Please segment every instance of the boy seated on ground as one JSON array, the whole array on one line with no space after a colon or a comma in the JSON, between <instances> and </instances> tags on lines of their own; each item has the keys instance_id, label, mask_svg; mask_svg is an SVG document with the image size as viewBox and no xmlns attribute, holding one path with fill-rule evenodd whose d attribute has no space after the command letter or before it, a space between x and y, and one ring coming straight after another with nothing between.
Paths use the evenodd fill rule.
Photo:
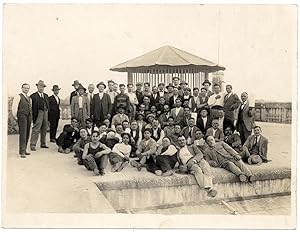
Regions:
<instances>
[{"instance_id":1,"label":"boy seated on ground","mask_svg":"<svg viewBox=\"0 0 300 232\"><path fill-rule=\"evenodd\" d=\"M156 152L156 163L153 165L148 165L147 170L150 172L154 173L159 176L169 176L174 174L173 170L177 162L177 151L178 151L175 146L171 144L170 139L166 137L164 137L162 141L162 145L158 147L157 151Z\"/></svg>"},{"instance_id":2,"label":"boy seated on ground","mask_svg":"<svg viewBox=\"0 0 300 232\"><path fill-rule=\"evenodd\" d=\"M84 147L83 155L82 156L83 162L85 166L88 170L92 170L96 176L101 175L105 175L105 169L107 164L108 156L107 158L108 155L111 151L111 149L109 148L104 144L99 141L100 140L99 131L94 131L92 134L91 138L91 142L87 143Z\"/></svg>"},{"instance_id":3,"label":"boy seated on ground","mask_svg":"<svg viewBox=\"0 0 300 232\"><path fill-rule=\"evenodd\" d=\"M114 172L120 172L124 167L128 165L129 161L129 157L132 149L131 145L129 145L131 135L125 132L121 135L122 137L122 143L119 143L115 144L109 156L109 159L112 166L111 171Z\"/></svg>"},{"instance_id":4,"label":"boy seated on ground","mask_svg":"<svg viewBox=\"0 0 300 232\"><path fill-rule=\"evenodd\" d=\"M242 157L243 161L249 164L256 164L258 165L262 163L262 162L266 163L272 161L267 159L268 143L268 139L261 135L262 130L259 126L255 126L254 129L254 134L249 136L246 141L243 147L245 151L245 155Z\"/></svg>"},{"instance_id":5,"label":"boy seated on ground","mask_svg":"<svg viewBox=\"0 0 300 232\"><path fill-rule=\"evenodd\" d=\"M75 117L72 117L71 120L71 124L66 124L63 129L62 133L58 137L56 142L59 148L58 147L58 152L61 153L65 153L67 154L71 152L72 150L73 145L75 144L80 137L79 132L79 127L78 129L79 124L79 120Z\"/></svg>"},{"instance_id":6,"label":"boy seated on ground","mask_svg":"<svg viewBox=\"0 0 300 232\"><path fill-rule=\"evenodd\" d=\"M144 139L138 144L138 148L136 152L136 154L139 159L138 161L135 160L131 161L131 165L134 167L136 167L138 171L141 171L142 167L147 167L147 165L152 165L155 163L154 159L156 150L157 148L156 142L152 137L151 139L152 134L152 130L150 128L146 128L143 133L144 137Z\"/></svg>"},{"instance_id":7,"label":"boy seated on ground","mask_svg":"<svg viewBox=\"0 0 300 232\"><path fill-rule=\"evenodd\" d=\"M212 119L212 127L208 128L206 132L206 136L213 136L216 142L223 141L224 141L224 135L223 131L219 129L219 123L218 119L214 119L213 121Z\"/></svg>"},{"instance_id":8,"label":"boy seated on ground","mask_svg":"<svg viewBox=\"0 0 300 232\"><path fill-rule=\"evenodd\" d=\"M73 149L77 158L78 164L79 165L83 165L82 155L84 150L84 146L88 143L91 142L90 136L88 136L87 130L85 128L81 128L80 131L80 139L73 145Z\"/></svg>"},{"instance_id":9,"label":"boy seated on ground","mask_svg":"<svg viewBox=\"0 0 300 232\"><path fill-rule=\"evenodd\" d=\"M207 192L207 196L211 197L215 197L217 195L217 191L214 189L212 180L213 178L212 172L210 166L206 160L205 160L202 152L194 145L189 145L189 147L186 143L186 139L184 136L180 136L178 139L179 144L180 148L178 152L178 160L180 165L179 168L180 172L186 173L191 173L195 178L200 188L205 190Z\"/></svg>"}]
</instances>

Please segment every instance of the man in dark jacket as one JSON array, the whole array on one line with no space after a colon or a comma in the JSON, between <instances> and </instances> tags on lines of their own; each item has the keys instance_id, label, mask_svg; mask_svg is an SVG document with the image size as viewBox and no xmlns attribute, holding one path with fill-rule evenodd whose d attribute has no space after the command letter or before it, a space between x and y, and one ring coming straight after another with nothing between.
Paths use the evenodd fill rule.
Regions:
<instances>
[{"instance_id":1,"label":"man in dark jacket","mask_svg":"<svg viewBox=\"0 0 300 232\"><path fill-rule=\"evenodd\" d=\"M54 93L53 95L49 97L49 112L48 117L50 125L50 142L56 143L56 135L59 121L60 117L60 99L58 96L60 88L59 89L58 85L54 85L52 89L53 93Z\"/></svg>"},{"instance_id":2,"label":"man in dark jacket","mask_svg":"<svg viewBox=\"0 0 300 232\"><path fill-rule=\"evenodd\" d=\"M42 80L41 80L36 84L38 91L34 93L29 97L32 99L32 117L33 125L31 137L30 144L31 151L36 151L36 145L38 138L39 134L41 134L41 145L40 143L41 148L49 148L46 144L46 135L48 122L48 118L49 102L48 95L44 93L44 89L46 86Z\"/></svg>"},{"instance_id":3,"label":"man in dark jacket","mask_svg":"<svg viewBox=\"0 0 300 232\"><path fill-rule=\"evenodd\" d=\"M73 86L75 90L71 93L70 98L70 105L72 101L72 99L73 96L77 96L78 95L78 91L77 90L80 85L80 82L77 80L76 79L72 85Z\"/></svg>"}]
</instances>

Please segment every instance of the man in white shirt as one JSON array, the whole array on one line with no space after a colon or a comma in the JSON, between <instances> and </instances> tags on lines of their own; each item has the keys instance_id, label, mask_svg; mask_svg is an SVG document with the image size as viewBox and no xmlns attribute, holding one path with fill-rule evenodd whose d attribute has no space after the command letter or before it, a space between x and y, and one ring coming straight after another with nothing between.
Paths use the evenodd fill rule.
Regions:
<instances>
[{"instance_id":1,"label":"man in white shirt","mask_svg":"<svg viewBox=\"0 0 300 232\"><path fill-rule=\"evenodd\" d=\"M188 172L194 175L195 178L197 182L201 189L203 189L207 192L207 196L211 197L215 197L217 195L217 191L213 188L212 178L213 180L213 178L210 166L204 158L204 157L201 151L194 145L187 146L185 137L183 135L178 138L178 142L180 147L180 149L178 152L178 158L180 165L179 169L183 172Z\"/></svg>"},{"instance_id":2,"label":"man in white shirt","mask_svg":"<svg viewBox=\"0 0 300 232\"><path fill-rule=\"evenodd\" d=\"M152 138L156 141L158 145L161 145L162 144L162 140L165 136L164 129L163 131L160 127L159 129L159 123L158 119L153 119L152 124Z\"/></svg>"},{"instance_id":3,"label":"man in white shirt","mask_svg":"<svg viewBox=\"0 0 300 232\"><path fill-rule=\"evenodd\" d=\"M115 91L115 89L114 85L115 85L114 81L110 80L108 82L108 89L106 93L110 96L111 104L115 103L114 102L115 97L119 94Z\"/></svg>"},{"instance_id":4,"label":"man in white shirt","mask_svg":"<svg viewBox=\"0 0 300 232\"><path fill-rule=\"evenodd\" d=\"M13 117L17 119L19 130L19 153L21 158L26 158L26 155L30 155L31 154L26 151L30 133L30 129L32 116L31 107L32 103L31 102L31 98L27 95L30 89L30 88L29 84L25 83L23 83L21 88L22 92L17 96L13 98L12 113Z\"/></svg>"},{"instance_id":5,"label":"man in white shirt","mask_svg":"<svg viewBox=\"0 0 300 232\"><path fill-rule=\"evenodd\" d=\"M217 110L213 109L216 107L217 107L221 106L224 107L224 99L225 93L221 92L221 89L219 84L215 84L214 87L214 89L215 93L209 97L208 102L207 102L209 107L211 108L211 115L213 118L217 117Z\"/></svg>"}]
</instances>

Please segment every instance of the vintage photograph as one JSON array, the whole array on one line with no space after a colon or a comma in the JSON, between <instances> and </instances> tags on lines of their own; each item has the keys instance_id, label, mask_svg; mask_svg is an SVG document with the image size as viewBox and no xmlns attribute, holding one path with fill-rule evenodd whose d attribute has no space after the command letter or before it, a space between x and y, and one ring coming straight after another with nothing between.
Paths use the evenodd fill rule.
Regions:
<instances>
[{"instance_id":1,"label":"vintage photograph","mask_svg":"<svg viewBox=\"0 0 300 232\"><path fill-rule=\"evenodd\" d=\"M8 228L94 227L109 228L229 228L290 229L296 227L296 148L297 98L297 5L221 5L187 4L4 4L3 9L3 99L2 226Z\"/></svg>"}]
</instances>

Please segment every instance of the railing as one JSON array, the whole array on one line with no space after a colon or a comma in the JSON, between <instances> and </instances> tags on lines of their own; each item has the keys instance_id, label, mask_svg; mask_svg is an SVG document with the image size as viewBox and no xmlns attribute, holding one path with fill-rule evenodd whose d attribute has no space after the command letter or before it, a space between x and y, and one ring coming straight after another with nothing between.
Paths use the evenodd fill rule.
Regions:
<instances>
[{"instance_id":1,"label":"railing","mask_svg":"<svg viewBox=\"0 0 300 232\"><path fill-rule=\"evenodd\" d=\"M257 121L267 122L284 123L291 123L292 121L292 103L288 102L289 103L269 102L258 102L258 100L255 104L255 108L256 112L255 119Z\"/></svg>"}]
</instances>

